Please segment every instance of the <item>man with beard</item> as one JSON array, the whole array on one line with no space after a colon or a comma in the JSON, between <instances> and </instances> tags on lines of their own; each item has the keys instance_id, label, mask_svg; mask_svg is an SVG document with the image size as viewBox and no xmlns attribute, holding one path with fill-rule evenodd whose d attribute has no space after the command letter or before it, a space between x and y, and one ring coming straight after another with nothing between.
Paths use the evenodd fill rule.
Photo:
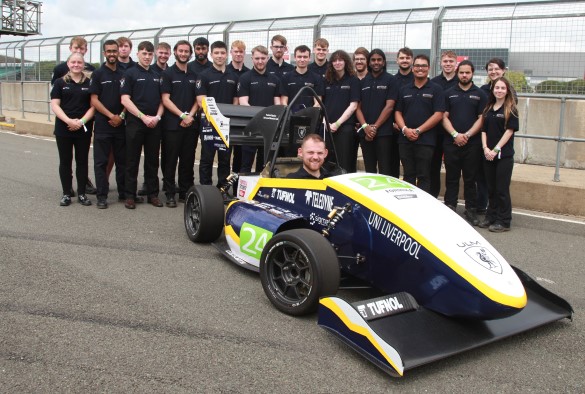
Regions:
<instances>
[{"instance_id":1,"label":"man with beard","mask_svg":"<svg viewBox=\"0 0 585 394\"><path fill-rule=\"evenodd\" d=\"M268 61L266 68L269 74L273 74L280 79L285 75L290 72L294 71L294 66L284 61L284 55L288 50L287 44L287 40L284 36L280 35L275 35L271 40L271 48L273 55Z\"/></svg>"},{"instance_id":2,"label":"man with beard","mask_svg":"<svg viewBox=\"0 0 585 394\"><path fill-rule=\"evenodd\" d=\"M440 86L435 84L428 79L430 61L427 55L417 55L414 60L413 64L414 82L401 87L395 113L396 123L401 132L399 136L399 152L404 172L404 180L418 187L424 191L429 192L430 188L430 165L434 148L436 141L437 125L441 122L445 106L444 93Z\"/></svg>"},{"instance_id":3,"label":"man with beard","mask_svg":"<svg viewBox=\"0 0 585 394\"><path fill-rule=\"evenodd\" d=\"M322 179L328 176L327 172L322 167L328 154L324 140L317 134L308 134L303 139L301 145L298 149L298 155L301 159L303 163L300 169L293 173L288 174L286 178L307 179Z\"/></svg>"},{"instance_id":4,"label":"man with beard","mask_svg":"<svg viewBox=\"0 0 585 394\"><path fill-rule=\"evenodd\" d=\"M211 67L199 74L196 83L196 91L198 106L202 107L203 99L207 97L214 97L216 103L233 104L238 105L237 90L238 76L227 69L226 65L227 55L227 45L221 41L216 41L211 46L211 55L213 63ZM210 126L205 125L202 118L202 126L206 127L201 129L201 156L199 170L200 180L200 184L205 185L212 185L212 174L213 162L216 150L218 154L217 183L218 189L226 184L226 179L229 175L230 171L230 161L231 149L224 146L217 146L213 137L213 133L206 133Z\"/></svg>"},{"instance_id":5,"label":"man with beard","mask_svg":"<svg viewBox=\"0 0 585 394\"><path fill-rule=\"evenodd\" d=\"M355 51L353 55L353 59L354 65L356 71L356 75L361 81L368 73L368 62L369 52L366 48L362 47L358 47Z\"/></svg>"},{"instance_id":6,"label":"man with beard","mask_svg":"<svg viewBox=\"0 0 585 394\"><path fill-rule=\"evenodd\" d=\"M259 106L266 107L280 104L280 82L277 77L266 72L266 63L268 59L268 51L266 47L259 45L252 49L253 69L242 75L239 81L238 86L237 93L240 105L249 106ZM256 158L256 169L263 168L263 149L258 150L256 146L248 146L244 145L242 148L242 157L241 172L250 172L257 149L259 152Z\"/></svg>"},{"instance_id":7,"label":"man with beard","mask_svg":"<svg viewBox=\"0 0 585 394\"><path fill-rule=\"evenodd\" d=\"M318 96L322 98L324 94L324 87L323 78L307 69L310 58L310 48L305 45L301 45L295 48L294 53L296 68L291 72L286 74L281 81L281 103L287 106L290 102L303 87L308 86L314 89ZM318 106L317 100L310 94L299 97L295 103L295 107L291 110L294 112L307 107Z\"/></svg>"},{"instance_id":8,"label":"man with beard","mask_svg":"<svg viewBox=\"0 0 585 394\"><path fill-rule=\"evenodd\" d=\"M446 91L446 109L442 120L443 127L447 134L444 139L444 156L446 172L446 179L445 204L455 211L457 206L459 190L459 179L463 173L465 208L464 217L470 223L476 227L479 223L476 212L477 207L476 188L476 174L479 168L479 164L482 160L481 137L482 113L487 104L487 96L484 91L473 83L474 64L465 59L459 65L457 69L458 84Z\"/></svg>"},{"instance_id":9,"label":"man with beard","mask_svg":"<svg viewBox=\"0 0 585 394\"><path fill-rule=\"evenodd\" d=\"M441 66L442 72L437 76L430 80L442 87L444 91L456 86L458 82L456 69L457 65L457 54L453 51L449 50L443 52L441 55ZM440 130L437 135L437 142L433 156L431 166L431 180L430 193L433 197L437 198L440 192L441 186L441 178L440 173L443 160L443 141L445 130Z\"/></svg>"},{"instance_id":10,"label":"man with beard","mask_svg":"<svg viewBox=\"0 0 585 394\"><path fill-rule=\"evenodd\" d=\"M193 43L193 47L195 58L193 61L188 64L189 70L197 75L212 66L210 61L209 63L208 57L209 41L204 37L197 37Z\"/></svg>"},{"instance_id":11,"label":"man with beard","mask_svg":"<svg viewBox=\"0 0 585 394\"><path fill-rule=\"evenodd\" d=\"M91 103L96 110L96 117L94 127L94 168L97 190L97 209L104 209L108 207L107 199L109 188L109 174L107 170L110 153L113 152L113 156L116 166L116 179L119 201L123 201L125 197L124 189L125 171L125 136L124 109L120 100L120 81L123 77L123 73L118 66L118 43L113 40L107 40L103 45L103 53L106 59L102 66L92 74L92 78L90 83Z\"/></svg>"},{"instance_id":12,"label":"man with beard","mask_svg":"<svg viewBox=\"0 0 585 394\"><path fill-rule=\"evenodd\" d=\"M153 70L160 74L167 69L168 65L168 61L171 53L171 48L169 44L165 42L160 42L157 46L155 52L155 62L152 66Z\"/></svg>"},{"instance_id":13,"label":"man with beard","mask_svg":"<svg viewBox=\"0 0 585 394\"><path fill-rule=\"evenodd\" d=\"M366 172L379 173L390 176L390 158L393 127L390 119L398 94L393 76L386 72L386 58L384 52L380 49L374 49L370 52L368 62L371 71L361 80L361 98L356 114L360 127L359 138Z\"/></svg>"},{"instance_id":14,"label":"man with beard","mask_svg":"<svg viewBox=\"0 0 585 394\"><path fill-rule=\"evenodd\" d=\"M194 184L194 165L198 131L196 127L195 117L198 107L195 92L196 75L188 69L188 62L192 54L192 48L189 42L185 40L180 40L175 45L173 50L176 61L174 65L169 67L162 73L161 86L162 102L165 108L162 122L164 131L163 135L164 163L163 175L164 189L166 193L166 206L172 208L177 206L175 196L178 192L179 201L184 201L187 190ZM178 187L174 180L178 163Z\"/></svg>"},{"instance_id":15,"label":"man with beard","mask_svg":"<svg viewBox=\"0 0 585 394\"><path fill-rule=\"evenodd\" d=\"M314 52L314 62L310 63L308 67L309 71L311 71L325 78L325 73L327 69L328 63L327 57L329 50L329 42L324 38L318 38L314 43L313 54Z\"/></svg>"},{"instance_id":16,"label":"man with beard","mask_svg":"<svg viewBox=\"0 0 585 394\"><path fill-rule=\"evenodd\" d=\"M133 45L132 46L132 41L128 38L123 36L116 39L119 48L118 59L118 67L124 72L130 68L136 65L136 63L130 56Z\"/></svg>"},{"instance_id":17,"label":"man with beard","mask_svg":"<svg viewBox=\"0 0 585 394\"><path fill-rule=\"evenodd\" d=\"M396 63L398 64L399 68L398 72L394 75L398 91L404 86L413 82L414 78L414 75L412 71L413 57L413 52L409 47L400 48L397 54ZM396 120L394 118L394 131L392 137L390 155L390 175L399 179L400 173L400 158L398 142L400 131L396 124Z\"/></svg>"}]
</instances>

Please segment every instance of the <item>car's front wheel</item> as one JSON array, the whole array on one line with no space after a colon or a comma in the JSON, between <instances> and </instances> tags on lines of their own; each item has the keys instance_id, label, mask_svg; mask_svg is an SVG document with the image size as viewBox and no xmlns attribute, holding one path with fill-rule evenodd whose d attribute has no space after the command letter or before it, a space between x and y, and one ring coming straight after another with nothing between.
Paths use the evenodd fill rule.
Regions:
<instances>
[{"instance_id":1,"label":"car's front wheel","mask_svg":"<svg viewBox=\"0 0 585 394\"><path fill-rule=\"evenodd\" d=\"M309 229L294 229L277 234L265 245L260 262L260 268L261 282L264 290L271 303L279 310L290 315L302 315L310 313L316 310L320 297L335 294L338 289L340 277L339 265L336 253L331 245L321 234Z\"/></svg>"},{"instance_id":2,"label":"car's front wheel","mask_svg":"<svg viewBox=\"0 0 585 394\"><path fill-rule=\"evenodd\" d=\"M188 236L191 241L199 243L203 243L215 241L221 234L223 228L224 218L224 210L223 199L221 193L216 187L208 185L197 185L190 188L186 195L184 210L184 222L186 231Z\"/></svg>"}]
</instances>

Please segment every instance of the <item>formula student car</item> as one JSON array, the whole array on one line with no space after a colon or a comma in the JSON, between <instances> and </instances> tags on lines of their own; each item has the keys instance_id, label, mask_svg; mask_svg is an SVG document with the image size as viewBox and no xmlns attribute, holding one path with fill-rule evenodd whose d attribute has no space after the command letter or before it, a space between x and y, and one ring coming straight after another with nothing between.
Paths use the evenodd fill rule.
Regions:
<instances>
[{"instance_id":1,"label":"formula student car","mask_svg":"<svg viewBox=\"0 0 585 394\"><path fill-rule=\"evenodd\" d=\"M252 107L217 105L212 100L204 103L203 123L215 136L208 141L218 144L249 144L264 147L266 164L263 172L233 176L221 191L213 186L194 186L187 195L183 217L187 234L193 242L210 242L231 261L247 269L258 271L265 294L277 309L291 315L303 315L318 310L318 323L383 370L395 376L402 376L406 370L558 320L572 317L573 310L568 302L543 288L520 269L511 266L494 247L460 216L415 186L392 177L366 173L345 174L336 164L335 148L328 129L321 130L322 118L329 125L326 112L317 108L307 108L292 114L292 106ZM323 133L330 154L326 165L332 176L321 180L289 179L282 176L302 165L296 159L297 148L304 134ZM382 297L350 303L335 295L339 288L352 287L357 283L375 288L384 293ZM225 200L223 196L237 179L236 197Z\"/></svg>"}]
</instances>

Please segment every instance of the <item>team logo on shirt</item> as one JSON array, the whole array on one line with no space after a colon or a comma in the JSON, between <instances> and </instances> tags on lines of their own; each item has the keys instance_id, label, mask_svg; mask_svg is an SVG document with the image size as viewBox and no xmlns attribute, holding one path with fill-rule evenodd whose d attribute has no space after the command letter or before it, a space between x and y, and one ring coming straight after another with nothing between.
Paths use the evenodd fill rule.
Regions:
<instances>
[{"instance_id":1,"label":"team logo on shirt","mask_svg":"<svg viewBox=\"0 0 585 394\"><path fill-rule=\"evenodd\" d=\"M423 94L422 97L427 98L431 98L431 99L433 98L433 94Z\"/></svg>"},{"instance_id":2,"label":"team logo on shirt","mask_svg":"<svg viewBox=\"0 0 585 394\"><path fill-rule=\"evenodd\" d=\"M197 80L196 83L196 88L199 89L200 89L202 84L201 81L202 80Z\"/></svg>"},{"instance_id":3,"label":"team logo on shirt","mask_svg":"<svg viewBox=\"0 0 585 394\"><path fill-rule=\"evenodd\" d=\"M239 82L237 85L237 90L239 93L241 85Z\"/></svg>"},{"instance_id":4,"label":"team logo on shirt","mask_svg":"<svg viewBox=\"0 0 585 394\"><path fill-rule=\"evenodd\" d=\"M121 88L122 87L124 87L125 83L125 78L121 78L120 81Z\"/></svg>"}]
</instances>

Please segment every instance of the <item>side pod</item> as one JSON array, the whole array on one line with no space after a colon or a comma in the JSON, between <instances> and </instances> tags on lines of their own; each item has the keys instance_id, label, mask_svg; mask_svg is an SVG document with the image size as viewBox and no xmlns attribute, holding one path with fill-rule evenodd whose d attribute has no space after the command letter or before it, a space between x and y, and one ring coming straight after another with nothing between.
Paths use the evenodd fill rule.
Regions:
<instances>
[{"instance_id":1,"label":"side pod","mask_svg":"<svg viewBox=\"0 0 585 394\"><path fill-rule=\"evenodd\" d=\"M403 376L404 371L456 354L565 318L572 319L573 309L568 302L544 288L522 271L514 267L526 290L528 302L525 308L513 316L496 320L479 320L455 319L447 317L418 306L412 297L405 292L350 304L338 297L325 297L321 299L318 314L318 324L332 333L378 367L393 376Z\"/></svg>"}]
</instances>

